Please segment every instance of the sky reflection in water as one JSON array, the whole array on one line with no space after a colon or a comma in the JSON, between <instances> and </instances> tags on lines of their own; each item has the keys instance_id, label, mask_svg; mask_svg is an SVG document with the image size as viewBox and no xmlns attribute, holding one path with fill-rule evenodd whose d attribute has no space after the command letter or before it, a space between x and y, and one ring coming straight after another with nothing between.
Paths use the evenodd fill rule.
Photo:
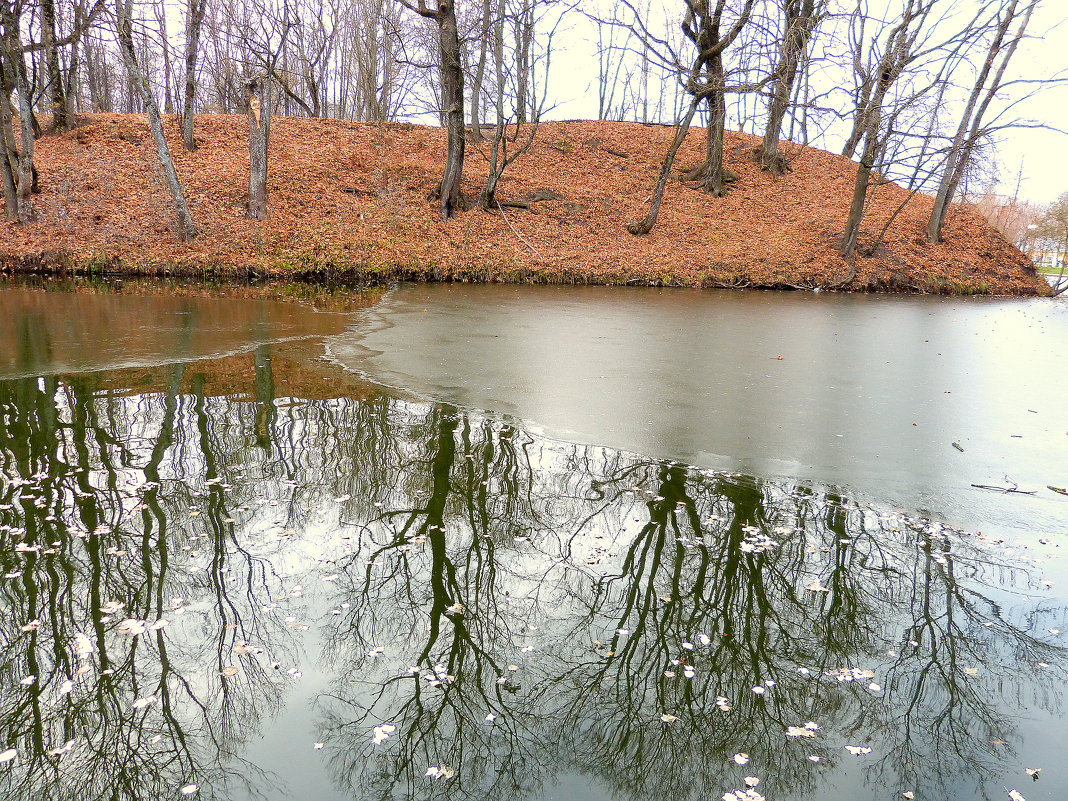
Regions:
<instances>
[{"instance_id":1,"label":"sky reflection in water","mask_svg":"<svg viewBox=\"0 0 1068 801\"><path fill-rule=\"evenodd\" d=\"M392 399L278 398L267 349L256 358L256 390L249 399L206 395L196 364L168 366L153 391L116 389L106 373L0 381L0 556L3 651L0 667L0 746L18 754L0 767L0 794L9 799L131 799L192 798L500 798L718 799L755 776L768 799L963 798L1000 797L1016 786L1028 798L1055 798L1068 783L1055 746L1068 740L1063 711L1066 573L1046 540L1008 543L875 506L830 487L748 477L543 437L507 423L452 406ZM815 737L786 736L811 721ZM1023 768L1044 768L1033 784Z\"/></svg>"}]
</instances>

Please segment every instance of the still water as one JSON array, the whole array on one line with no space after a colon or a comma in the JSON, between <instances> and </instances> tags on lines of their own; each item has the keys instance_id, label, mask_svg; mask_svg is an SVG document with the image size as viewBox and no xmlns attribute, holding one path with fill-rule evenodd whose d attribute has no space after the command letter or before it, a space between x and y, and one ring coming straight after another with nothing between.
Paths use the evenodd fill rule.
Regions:
<instances>
[{"instance_id":1,"label":"still water","mask_svg":"<svg viewBox=\"0 0 1068 801\"><path fill-rule=\"evenodd\" d=\"M684 799L885 799L1062 798L1068 792L1066 678L1068 500L1045 487L1066 485L1065 305L558 288L409 287L381 293L168 286L62 287L0 287L0 795L13 799ZM1035 495L975 489L973 483L1012 487Z\"/></svg>"}]
</instances>

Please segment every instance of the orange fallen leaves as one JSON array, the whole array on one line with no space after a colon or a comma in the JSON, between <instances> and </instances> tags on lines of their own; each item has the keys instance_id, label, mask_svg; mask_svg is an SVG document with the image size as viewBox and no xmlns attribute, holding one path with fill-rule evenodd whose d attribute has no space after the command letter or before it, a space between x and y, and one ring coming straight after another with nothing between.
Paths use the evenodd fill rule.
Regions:
<instances>
[{"instance_id":1,"label":"orange fallen leaves","mask_svg":"<svg viewBox=\"0 0 1068 801\"><path fill-rule=\"evenodd\" d=\"M196 117L197 151L184 152L175 120L165 122L176 166L200 234L189 244L180 244L144 115L88 115L75 131L39 139L35 153L44 192L33 199L38 218L31 226L0 223L0 264L9 269L109 269L133 273L347 277L376 282L394 279L717 286L834 287L850 276L850 268L834 251L851 195L856 166L846 158L815 149L791 148L793 172L779 178L761 171L748 155L756 140L743 134L727 134L727 164L739 177L727 198L713 198L671 181L657 227L645 238L627 234L624 224L644 214L671 128L596 121L542 124L533 148L504 175L498 191L502 201L534 197L541 189L556 193L524 210L466 211L444 225L428 195L441 175L445 132L424 126L283 118L272 119L269 165L269 218L261 223L245 217L248 172L247 123L243 116L207 115ZM1029 261L972 209L956 205L949 214L943 244L929 247L922 238L931 200L919 194L900 213L873 256L859 258L850 289L1036 295L1045 284L1028 269ZM908 194L889 182L878 187L862 229L861 247L875 236ZM482 187L485 158L470 144L464 174L464 192L473 199ZM693 130L680 153L678 165L687 167L701 160L704 131Z\"/></svg>"}]
</instances>

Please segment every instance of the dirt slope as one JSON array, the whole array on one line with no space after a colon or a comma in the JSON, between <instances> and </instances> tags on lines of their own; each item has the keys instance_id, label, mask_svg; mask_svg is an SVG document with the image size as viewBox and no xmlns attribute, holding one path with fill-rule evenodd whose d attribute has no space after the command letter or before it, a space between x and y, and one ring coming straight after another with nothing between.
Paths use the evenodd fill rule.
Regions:
<instances>
[{"instance_id":1,"label":"dirt slope","mask_svg":"<svg viewBox=\"0 0 1068 801\"><path fill-rule=\"evenodd\" d=\"M199 150L185 153L175 121L167 122L176 165L200 233L190 245L180 244L145 118L139 115L88 115L76 131L39 139L36 152L43 192L33 198L39 219L29 227L0 222L0 262L6 269L105 270L193 275L211 273L391 279L655 284L659 285L839 287L852 270L834 251L844 223L856 167L848 159L815 149L792 150L793 172L778 178L762 172L747 156L756 139L728 134L727 162L740 178L728 198L716 199L671 182L657 228L645 238L626 233L625 222L642 216L672 129L631 123L579 122L543 124L534 147L503 177L498 194L502 200L519 199L549 189L557 198L493 214L474 209L443 225L427 196L441 172L445 133L435 128L282 118L272 120L269 187L270 218L261 224L247 219L247 125L241 116L201 116L195 121ZM900 213L873 257L859 258L855 277L845 288L860 290L1034 294L1045 290L1026 258L971 209L959 206L949 213L943 245L926 246L922 233L931 201L917 194ZM894 184L879 185L862 231L861 246L872 241L908 193ZM484 178L486 159L471 145L464 175L464 192L476 197ZM682 168L700 161L704 131L692 131L677 161Z\"/></svg>"}]
</instances>

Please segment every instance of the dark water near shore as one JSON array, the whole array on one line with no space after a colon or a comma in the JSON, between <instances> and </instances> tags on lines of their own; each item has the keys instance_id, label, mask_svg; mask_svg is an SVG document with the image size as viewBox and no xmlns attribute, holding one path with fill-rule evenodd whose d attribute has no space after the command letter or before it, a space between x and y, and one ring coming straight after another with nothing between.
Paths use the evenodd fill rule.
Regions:
<instances>
[{"instance_id":1,"label":"dark water near shore","mask_svg":"<svg viewBox=\"0 0 1068 801\"><path fill-rule=\"evenodd\" d=\"M1066 484L1065 305L551 288L401 287L369 310L363 297L290 298L278 293L219 299L175 288L154 301L132 291L56 292L4 286L0 353L0 795L15 799L303 798L718 799L729 792L772 799L1001 798L1015 788L1028 800L1062 798L1068 786L1065 709L1068 500L1045 487ZM1006 484L1005 472L1032 496L973 489L970 483Z\"/></svg>"}]
</instances>

